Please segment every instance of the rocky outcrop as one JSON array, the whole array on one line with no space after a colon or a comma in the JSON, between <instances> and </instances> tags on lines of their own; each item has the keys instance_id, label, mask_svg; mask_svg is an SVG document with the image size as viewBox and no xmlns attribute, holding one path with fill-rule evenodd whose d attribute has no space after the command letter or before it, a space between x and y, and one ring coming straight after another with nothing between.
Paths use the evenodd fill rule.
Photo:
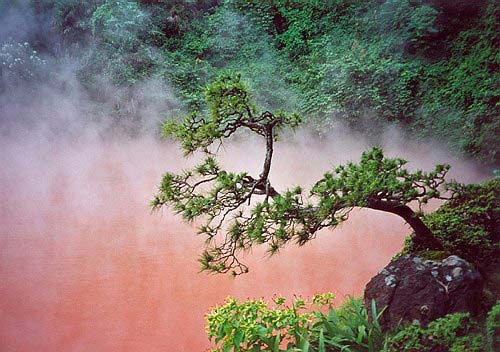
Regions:
<instances>
[{"instance_id":1,"label":"rocky outcrop","mask_svg":"<svg viewBox=\"0 0 500 352\"><path fill-rule=\"evenodd\" d=\"M474 314L478 311L483 287L483 279L479 272L468 262L456 256L450 256L442 261L426 260L414 255L407 255L392 261L374 277L370 281L365 288L364 299L365 306L371 311L371 300L375 300L378 311L386 307L379 321L383 330L387 330L399 323L411 323L417 321L424 326L435 319L450 313L468 311Z\"/></svg>"}]
</instances>

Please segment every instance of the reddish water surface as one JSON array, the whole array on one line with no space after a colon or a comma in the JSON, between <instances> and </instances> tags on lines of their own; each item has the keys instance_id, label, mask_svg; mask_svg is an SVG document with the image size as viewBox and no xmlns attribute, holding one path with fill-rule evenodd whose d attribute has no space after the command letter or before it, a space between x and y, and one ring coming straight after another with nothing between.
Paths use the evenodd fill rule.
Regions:
<instances>
[{"instance_id":1,"label":"reddish water surface","mask_svg":"<svg viewBox=\"0 0 500 352\"><path fill-rule=\"evenodd\" d=\"M0 254L0 350L6 351L203 351L210 346L204 331L204 315L209 307L222 302L226 296L271 298L275 293L291 296L295 294L305 296L324 291L333 291L341 302L347 294L360 294L367 281L401 246L406 227L398 218L375 212L363 211L352 214L350 221L334 232L325 231L314 241L302 248L288 247L278 256L267 260L259 249L246 258L252 272L236 279L199 273L196 258L202 247L203 238L195 236L195 228L182 223L167 211L152 214L148 204L164 170L180 168L180 160L174 148L148 139L122 141L114 143L78 143L32 142L17 140L3 140L0 156ZM325 170L324 160L333 158L329 152L319 158L322 148L304 149L286 149L273 167L280 170L277 183L310 182ZM240 157L242 149L236 149L225 158L247 167L258 169Z\"/></svg>"}]
</instances>

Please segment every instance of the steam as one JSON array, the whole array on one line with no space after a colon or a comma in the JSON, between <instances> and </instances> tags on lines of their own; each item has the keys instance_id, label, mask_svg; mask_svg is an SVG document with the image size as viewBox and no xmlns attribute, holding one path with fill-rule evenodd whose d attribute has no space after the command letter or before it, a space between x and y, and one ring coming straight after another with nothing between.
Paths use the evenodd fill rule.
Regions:
<instances>
[{"instance_id":1,"label":"steam","mask_svg":"<svg viewBox=\"0 0 500 352\"><path fill-rule=\"evenodd\" d=\"M89 138L83 141L38 141L32 144L22 140L2 141L1 161L4 166L0 172L2 205L0 216L2 224L0 271L2 300L0 306L3 312L0 334L7 350L39 348L43 350L86 350L90 348L110 350L165 350L167 341L174 350L201 350L208 345L203 328L203 315L209 307L221 302L229 294L242 298L264 296L270 298L274 293L307 295L326 290L334 290L342 301L344 294L360 294L365 282L401 246L404 227L398 220L373 213L361 212L353 217L352 222L333 234L325 232L314 242L301 249L290 247L276 257L263 260L264 252L258 248L246 259L252 270L250 274L237 279L199 274L196 258L202 247L202 239L195 236L195 229L169 214L151 214L148 204L164 169L180 169L183 164L174 146L146 136L138 138L122 138L109 142ZM253 144L231 145L226 158L240 161ZM283 184L292 178L289 164L288 169L275 177ZM307 148L299 161L307 165ZM305 179L307 172L304 167L298 171ZM250 168L256 168L258 163L254 160Z\"/></svg>"},{"instance_id":2,"label":"steam","mask_svg":"<svg viewBox=\"0 0 500 352\"><path fill-rule=\"evenodd\" d=\"M157 78L142 80L126 90L102 79L100 97L92 97L76 77L80 62L73 57L40 57L44 63L33 67L38 79L17 79L15 75L3 76L4 89L0 96L0 253L0 339L5 351L29 350L74 351L102 350L111 351L200 351L208 346L203 327L203 316L209 307L221 302L226 296L271 298L274 293L308 295L323 291L334 291L341 302L346 294L360 295L366 283L401 247L408 228L398 217L363 209L354 213L349 221L334 232L324 231L304 248L288 247L277 256L266 260L263 248L258 248L246 258L252 272L235 280L228 277L199 274L196 259L204 240L195 236L196 230L167 211L151 214L149 203L165 170L181 170L186 164L174 143L157 139L157 127L167 114L183 109L170 85ZM296 134L285 135L277 145L271 179L280 189L295 184L311 185L335 164L358 159L362 151L374 144L336 121L322 139L306 127ZM436 163L453 161L454 177L468 183L482 179L481 171L467 161L456 160L433 143L413 143L401 130L391 127L376 141L391 155L399 155L411 160L413 166L427 169ZM222 148L221 160L226 168L259 173L265 145L258 138L243 136ZM12 38L13 42L27 40L34 32L29 30L17 38L13 29L28 17L4 17L1 34ZM33 54L33 47L25 47L18 55Z\"/></svg>"},{"instance_id":3,"label":"steam","mask_svg":"<svg viewBox=\"0 0 500 352\"><path fill-rule=\"evenodd\" d=\"M292 246L283 250L279 255L268 259L262 248L257 248L245 258L252 272L235 280L225 276L210 276L198 273L197 255L201 252L203 239L195 236L196 229L166 211L151 214L148 204L164 170L179 170L186 165L175 145L146 132L134 138L126 134L105 138L87 129L72 138L55 135L45 128L26 133L19 129L0 142L0 187L2 232L0 238L0 286L2 318L0 332L5 350L33 349L61 351L70 350L162 350L199 351L207 347L203 316L209 307L222 302L226 296L270 298L277 293L290 297L295 294L307 296L321 291L334 291L340 303L347 294L361 295L365 283L400 249L408 229L398 217L367 210L354 212L349 221L333 232L324 231L313 241L302 248ZM327 140L319 141L309 131L285 138L277 145L271 178L280 187L296 184L312 184L330 165L357 157L369 144L358 138L350 138L347 130L340 129ZM247 139L228 144L222 154L223 163L230 169L260 172L263 143L257 139ZM384 146L392 154L402 155L416 161L413 165L422 167L445 158L445 153L429 154L419 146L405 145L405 149L387 139ZM73 105L60 104L57 111L62 116L72 113ZM470 180L478 176L468 172L468 163L454 163L459 165Z\"/></svg>"}]
</instances>

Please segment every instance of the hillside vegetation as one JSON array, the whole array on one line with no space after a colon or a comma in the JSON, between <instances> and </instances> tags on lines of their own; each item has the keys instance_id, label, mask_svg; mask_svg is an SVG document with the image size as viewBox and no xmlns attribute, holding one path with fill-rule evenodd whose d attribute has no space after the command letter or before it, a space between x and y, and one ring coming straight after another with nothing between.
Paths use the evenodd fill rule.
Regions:
<instances>
[{"instance_id":1,"label":"hillside vegetation","mask_svg":"<svg viewBox=\"0 0 500 352\"><path fill-rule=\"evenodd\" d=\"M489 166L497 167L500 129L498 115L499 78L498 29L499 8L494 0L464 1L452 2L441 0L395 0L377 1L343 0L318 1L310 0L226 0L194 0L120 1L116 0L68 1L45 0L32 5L35 19L48 18L50 24L34 21L33 25L39 26L29 43L40 55L69 56L78 59L79 78L94 99L101 99L102 79L109 79L118 87L129 87L150 78L159 79L171 85L183 104L183 110L202 108L202 88L225 70L238 71L257 94L259 103L264 107L297 111L310 120L320 134L328 134L331 125L341 121L375 139L387 124L398 124L416 138L430 137L443 143L456 154L471 157ZM13 51L11 41L2 46L0 54L5 59ZM5 77L13 68L4 60L2 69ZM2 2L0 8L16 7L17 2ZM128 113L117 108L116 119ZM31 51L13 50L20 55L29 55ZM64 45L53 45L56 40Z\"/></svg>"}]
</instances>

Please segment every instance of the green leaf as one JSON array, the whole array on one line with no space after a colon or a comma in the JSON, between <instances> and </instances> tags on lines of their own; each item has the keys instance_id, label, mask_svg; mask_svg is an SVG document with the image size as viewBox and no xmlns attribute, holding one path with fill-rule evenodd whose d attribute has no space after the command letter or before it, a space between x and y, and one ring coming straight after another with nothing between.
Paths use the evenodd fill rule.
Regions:
<instances>
[{"instance_id":1,"label":"green leaf","mask_svg":"<svg viewBox=\"0 0 500 352\"><path fill-rule=\"evenodd\" d=\"M310 346L310 344L306 339L303 344L302 350L300 351L305 352L309 352Z\"/></svg>"},{"instance_id":2,"label":"green leaf","mask_svg":"<svg viewBox=\"0 0 500 352\"><path fill-rule=\"evenodd\" d=\"M279 352L280 350L280 345L281 339L279 331L278 333L274 339L273 352Z\"/></svg>"},{"instance_id":3,"label":"green leaf","mask_svg":"<svg viewBox=\"0 0 500 352\"><path fill-rule=\"evenodd\" d=\"M325 345L325 341L323 331L323 329L320 330L320 331L318 343L318 352L326 352Z\"/></svg>"}]
</instances>

